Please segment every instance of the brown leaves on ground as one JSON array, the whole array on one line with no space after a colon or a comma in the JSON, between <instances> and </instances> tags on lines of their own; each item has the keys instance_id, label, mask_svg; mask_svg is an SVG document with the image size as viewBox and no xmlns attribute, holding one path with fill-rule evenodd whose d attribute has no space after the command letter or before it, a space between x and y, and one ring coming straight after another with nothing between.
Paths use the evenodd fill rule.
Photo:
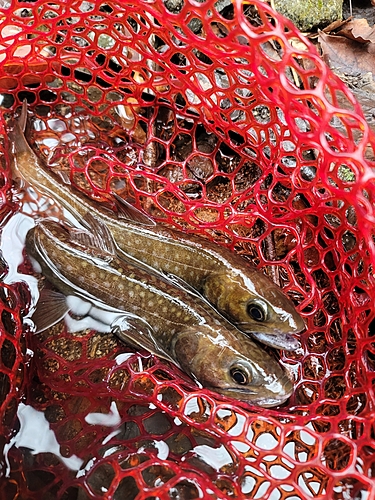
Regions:
<instances>
[{"instance_id":1,"label":"brown leaves on ground","mask_svg":"<svg viewBox=\"0 0 375 500\"><path fill-rule=\"evenodd\" d=\"M330 35L320 31L318 39L321 46L323 56L328 65L335 71L343 74L352 75L375 73L375 27L370 27L366 19L355 19L343 25L338 34Z\"/></svg>"},{"instance_id":2,"label":"brown leaves on ground","mask_svg":"<svg viewBox=\"0 0 375 500\"><path fill-rule=\"evenodd\" d=\"M368 42L373 43L375 42L375 25L371 28L368 24L368 21L365 19L355 19L350 21L344 25L338 34L341 36L348 38L363 44L367 44Z\"/></svg>"},{"instance_id":3,"label":"brown leaves on ground","mask_svg":"<svg viewBox=\"0 0 375 500\"><path fill-rule=\"evenodd\" d=\"M375 132L375 102L374 98L375 90L375 27L370 27L366 19L354 19L349 21L338 23L319 32L318 40L324 60L336 75L346 83L361 106L366 120L371 129ZM339 106L346 107L346 101L339 93L337 97ZM365 156L374 161L373 152L368 149Z\"/></svg>"}]
</instances>

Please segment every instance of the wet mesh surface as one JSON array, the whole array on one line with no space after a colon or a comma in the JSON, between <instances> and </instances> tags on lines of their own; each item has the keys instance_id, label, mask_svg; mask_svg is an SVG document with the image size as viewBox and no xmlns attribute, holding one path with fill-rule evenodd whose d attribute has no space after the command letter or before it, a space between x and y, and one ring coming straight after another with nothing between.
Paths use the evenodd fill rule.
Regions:
<instances>
[{"instance_id":1,"label":"wet mesh surface","mask_svg":"<svg viewBox=\"0 0 375 500\"><path fill-rule=\"evenodd\" d=\"M372 274L373 250L373 139L356 102L291 24L284 21L262 2L196 1L151 2L15 2L1 10L0 83L3 112L1 133L25 97L34 115L28 137L45 163L70 175L71 183L99 201L107 201L111 190L129 199L160 221L198 233L227 246L258 266L286 291L305 318L309 328L301 336L302 350L281 357L295 378L295 394L283 408L268 410L242 405L199 390L187 377L154 357L133 353L110 336L88 331L68 335L60 324L39 336L23 336L21 325L30 301L26 286L12 282L7 262L1 262L0 313L0 425L4 443L14 436L26 407L43 414L56 438L55 452L41 446L37 453L23 446L8 449L8 475L0 494L4 498L83 500L87 498L257 498L277 500L305 498L371 498L375 493L374 393L375 347L372 337L374 282ZM3 226L17 207L7 166L9 143L3 133L1 183Z\"/></svg>"}]
</instances>

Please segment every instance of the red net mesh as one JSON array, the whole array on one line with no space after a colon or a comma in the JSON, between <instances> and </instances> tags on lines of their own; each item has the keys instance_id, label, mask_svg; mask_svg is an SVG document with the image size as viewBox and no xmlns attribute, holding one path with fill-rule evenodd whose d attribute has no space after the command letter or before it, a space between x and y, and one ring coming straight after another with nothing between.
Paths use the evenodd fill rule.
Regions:
<instances>
[{"instance_id":1,"label":"red net mesh","mask_svg":"<svg viewBox=\"0 0 375 500\"><path fill-rule=\"evenodd\" d=\"M11 184L7 163L9 147L5 123L26 97L35 123L29 139L47 164L69 173L72 183L100 202L112 191L129 198L160 221L203 235L236 251L268 273L294 301L309 326L301 336L302 350L282 355L282 361L295 376L295 393L286 406L272 410L244 406L199 389L180 372L155 358L130 352L111 336L88 331L68 335L61 324L41 335L23 338L21 322L30 304L26 286L7 280L9 269L4 261L0 291L1 330L0 409L5 480L1 486L2 498L54 499L119 498L257 498L277 500L303 498L375 498L373 386L375 363L375 351L370 324L373 319L374 280L372 275L374 178L372 164L374 139L354 98L326 67L310 44L293 26L262 2L173 0L149 2L65 1L5 2L1 10L0 85L3 107L1 193L3 226L17 207L10 204ZM41 411L57 439L55 448L34 450L18 445L15 432L32 413ZM31 361L26 354L26 346L35 353Z\"/></svg>"}]
</instances>

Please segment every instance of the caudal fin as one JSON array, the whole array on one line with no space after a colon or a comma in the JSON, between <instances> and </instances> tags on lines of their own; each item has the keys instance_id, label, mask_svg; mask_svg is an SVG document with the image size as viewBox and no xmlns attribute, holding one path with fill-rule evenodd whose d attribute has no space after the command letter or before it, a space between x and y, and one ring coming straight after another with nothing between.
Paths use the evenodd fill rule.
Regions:
<instances>
[{"instance_id":1,"label":"caudal fin","mask_svg":"<svg viewBox=\"0 0 375 500\"><path fill-rule=\"evenodd\" d=\"M25 133L27 121L27 101L28 100L24 99L22 105L21 113L19 118L18 120L19 126L23 134Z\"/></svg>"},{"instance_id":2,"label":"caudal fin","mask_svg":"<svg viewBox=\"0 0 375 500\"><path fill-rule=\"evenodd\" d=\"M21 155L25 153L34 155L34 153L30 147L27 141L24 133L26 128L27 120L27 103L26 99L23 101L21 113L18 119L13 120L12 129L9 133L9 138L12 144L13 151L15 155L15 163L17 163L17 156Z\"/></svg>"}]
</instances>

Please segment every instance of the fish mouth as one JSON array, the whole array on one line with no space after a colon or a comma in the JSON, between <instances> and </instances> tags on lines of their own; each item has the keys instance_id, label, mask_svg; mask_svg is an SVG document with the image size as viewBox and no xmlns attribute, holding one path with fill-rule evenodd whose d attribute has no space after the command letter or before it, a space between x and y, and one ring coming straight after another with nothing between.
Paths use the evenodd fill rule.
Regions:
<instances>
[{"instance_id":1,"label":"fish mouth","mask_svg":"<svg viewBox=\"0 0 375 500\"><path fill-rule=\"evenodd\" d=\"M272 333L270 333L270 326L265 324L264 325L260 323L255 325L253 323L245 322L236 322L235 324L237 328L246 333L250 334L263 332L269 335L281 335L290 336L301 332L306 329L306 325L294 328L290 328L283 330L272 327Z\"/></svg>"},{"instance_id":2,"label":"fish mouth","mask_svg":"<svg viewBox=\"0 0 375 500\"><path fill-rule=\"evenodd\" d=\"M247 321L243 321L235 322L237 328L247 333L253 333L254 329L257 331L269 332L272 327L272 331L276 334L284 335L289 334L295 334L300 333L306 329L306 324L303 318L297 313L297 317L295 311L294 314L290 313L287 313L287 316L291 321L273 319L273 321L270 317L270 320L265 322L257 322L255 323Z\"/></svg>"},{"instance_id":3,"label":"fish mouth","mask_svg":"<svg viewBox=\"0 0 375 500\"><path fill-rule=\"evenodd\" d=\"M247 323L243 323L241 324L236 324L236 327L244 333L254 338L259 342L274 348L289 351L295 351L301 347L299 340L289 333L283 332L279 330L274 330L271 332L266 329L263 330L261 326L256 330L253 328L246 328L250 325Z\"/></svg>"},{"instance_id":4,"label":"fish mouth","mask_svg":"<svg viewBox=\"0 0 375 500\"><path fill-rule=\"evenodd\" d=\"M253 331L248 333L254 338L263 344L269 345L271 347L288 351L295 351L301 347L299 340L289 334L279 332L273 333L255 332Z\"/></svg>"},{"instance_id":5,"label":"fish mouth","mask_svg":"<svg viewBox=\"0 0 375 500\"><path fill-rule=\"evenodd\" d=\"M243 387L228 387L224 388L211 386L212 387L206 387L215 391L221 394L235 399L266 408L271 407L278 406L286 402L293 393L294 389L292 381L286 373L277 380L280 385L280 389L277 393L272 391L264 385L255 388Z\"/></svg>"},{"instance_id":6,"label":"fish mouth","mask_svg":"<svg viewBox=\"0 0 375 500\"><path fill-rule=\"evenodd\" d=\"M282 404L288 400L291 395L293 391L292 390L276 396L274 394L267 396L260 396L256 392L252 392L251 390L243 388L227 388L223 389L218 387L206 387L206 388L225 396L245 402L251 404L262 407L267 408L278 406Z\"/></svg>"}]
</instances>

